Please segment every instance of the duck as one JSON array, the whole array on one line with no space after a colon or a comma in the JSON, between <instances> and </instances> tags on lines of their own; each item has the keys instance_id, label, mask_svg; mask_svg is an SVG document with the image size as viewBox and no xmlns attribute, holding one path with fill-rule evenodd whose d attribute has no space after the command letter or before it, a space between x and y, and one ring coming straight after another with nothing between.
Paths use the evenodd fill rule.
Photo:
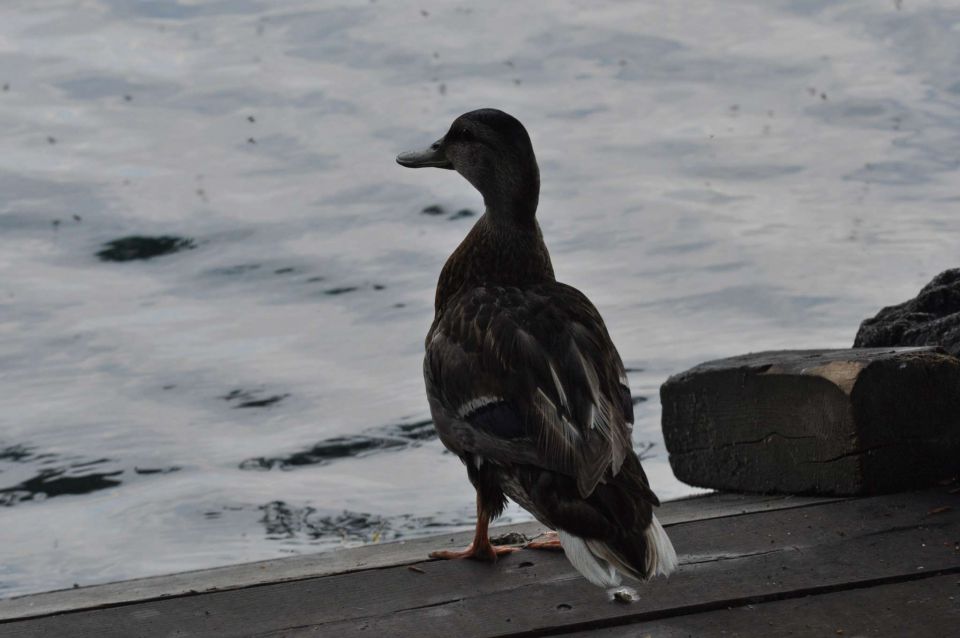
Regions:
<instances>
[{"instance_id":1,"label":"duck","mask_svg":"<svg viewBox=\"0 0 960 638\"><path fill-rule=\"evenodd\" d=\"M488 524L503 513L508 497L553 531L547 539L526 544L528 549L562 549L573 567L595 586L620 586L622 575L641 581L676 570L677 553L652 509L660 505L632 445L633 403L624 366L597 308L582 292L557 280L537 217L541 177L529 134L518 119L498 109L484 108L458 116L443 136L425 149L398 154L396 161L407 169L431 167L456 171L480 192L486 209L441 269L434 298L434 317L426 337L423 371L429 408L441 443L463 461L476 494L477 518L473 541L466 549L433 551L431 558L491 561L521 548L491 544Z\"/></svg>"}]
</instances>

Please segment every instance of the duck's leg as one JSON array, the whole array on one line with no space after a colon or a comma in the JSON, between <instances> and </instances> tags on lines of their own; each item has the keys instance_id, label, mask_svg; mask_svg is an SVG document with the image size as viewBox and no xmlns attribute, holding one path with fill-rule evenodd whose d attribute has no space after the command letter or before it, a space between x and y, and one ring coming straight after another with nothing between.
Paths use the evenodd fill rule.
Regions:
<instances>
[{"instance_id":1,"label":"duck's leg","mask_svg":"<svg viewBox=\"0 0 960 638\"><path fill-rule=\"evenodd\" d=\"M477 520L474 539L466 549L461 551L440 550L429 553L431 558L444 559L455 559L466 558L490 562L495 561L499 555L511 553L521 548L510 546L495 546L491 544L488 533L488 528L491 516L485 507L479 489L477 495Z\"/></svg>"},{"instance_id":2,"label":"duck's leg","mask_svg":"<svg viewBox=\"0 0 960 638\"><path fill-rule=\"evenodd\" d=\"M522 547L525 549L535 549L544 550L563 551L563 548L560 542L559 537L556 531L550 530L536 538L544 540L533 540L527 543Z\"/></svg>"}]
</instances>

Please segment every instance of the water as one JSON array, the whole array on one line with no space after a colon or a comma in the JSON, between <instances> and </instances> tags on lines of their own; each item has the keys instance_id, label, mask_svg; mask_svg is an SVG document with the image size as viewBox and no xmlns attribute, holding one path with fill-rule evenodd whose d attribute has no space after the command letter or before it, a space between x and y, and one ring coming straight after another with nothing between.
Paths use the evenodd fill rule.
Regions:
<instances>
[{"instance_id":1,"label":"water","mask_svg":"<svg viewBox=\"0 0 960 638\"><path fill-rule=\"evenodd\" d=\"M808 0L716 3L556 2L544 13L532 3L161 1L9 2L0 5L0 370L0 597L470 527L474 499L461 464L431 436L419 365L438 269L474 221L480 198L453 172L400 169L393 156L436 139L456 114L495 105L518 116L529 128L542 168L541 221L559 278L584 290L603 312L639 398L635 439L655 489L665 499L695 492L671 476L659 430L658 387L667 376L706 359L761 349L850 346L860 319L910 296L960 255L960 3Z\"/></svg>"}]
</instances>

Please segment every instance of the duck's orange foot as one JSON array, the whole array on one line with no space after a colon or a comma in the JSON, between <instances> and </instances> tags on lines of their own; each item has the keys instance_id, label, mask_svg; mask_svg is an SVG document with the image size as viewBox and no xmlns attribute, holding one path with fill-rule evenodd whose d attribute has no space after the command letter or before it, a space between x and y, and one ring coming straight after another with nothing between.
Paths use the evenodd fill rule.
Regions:
<instances>
[{"instance_id":1,"label":"duck's orange foot","mask_svg":"<svg viewBox=\"0 0 960 638\"><path fill-rule=\"evenodd\" d=\"M564 551L556 531L549 531L539 537L544 540L534 540L529 542L522 547L525 549L531 549L557 551Z\"/></svg>"},{"instance_id":2,"label":"duck's orange foot","mask_svg":"<svg viewBox=\"0 0 960 638\"><path fill-rule=\"evenodd\" d=\"M494 546L488 543L485 545L476 545L472 543L466 549L461 551L443 550L434 551L429 554L430 557L436 559L470 559L488 562L494 562L498 556L511 553L519 550L521 548L509 546Z\"/></svg>"}]
</instances>

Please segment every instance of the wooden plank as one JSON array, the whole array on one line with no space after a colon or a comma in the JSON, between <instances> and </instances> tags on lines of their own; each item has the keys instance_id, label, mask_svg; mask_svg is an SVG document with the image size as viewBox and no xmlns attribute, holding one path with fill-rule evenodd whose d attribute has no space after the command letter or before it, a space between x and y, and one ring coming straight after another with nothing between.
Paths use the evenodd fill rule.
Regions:
<instances>
[{"instance_id":1,"label":"wooden plank","mask_svg":"<svg viewBox=\"0 0 960 638\"><path fill-rule=\"evenodd\" d=\"M657 581L637 588L642 598L629 606L605 601L596 588L574 576L550 576L536 584L484 596L454 595L399 612L334 623L307 625L282 634L291 637L308 636L313 629L343 638L364 635L411 635L415 632L419 638L528 635L566 628L587 629L613 622L661 618L763 601L914 578L918 573L960 572L960 554L955 550L960 514L953 510L932 517L927 514L943 497L911 503L870 499L799 510L679 525L671 531L681 555L682 570L667 582ZM700 547L694 555L689 547Z\"/></svg>"},{"instance_id":2,"label":"wooden plank","mask_svg":"<svg viewBox=\"0 0 960 638\"><path fill-rule=\"evenodd\" d=\"M867 588L842 591L758 604L750 604L717 611L693 614L609 628L559 634L567 638L682 638L717 635L722 630L724 636L744 638L768 638L772 636L817 636L875 638L894 636L921 636L931 638L946 638L960 633L960 575L953 574Z\"/></svg>"},{"instance_id":3,"label":"wooden plank","mask_svg":"<svg viewBox=\"0 0 960 638\"><path fill-rule=\"evenodd\" d=\"M424 560L431 551L446 546L465 546L471 539L472 531L447 535L363 546L349 549L288 557L264 561L45 593L4 600L0 600L0 621L183 595L199 592L221 591L268 583L272 583L415 563ZM717 493L666 502L657 512L664 525L688 521L737 515L753 512L807 506L837 500L828 498ZM544 527L536 522L492 528L493 536L516 532L532 537L542 532Z\"/></svg>"},{"instance_id":4,"label":"wooden plank","mask_svg":"<svg viewBox=\"0 0 960 638\"><path fill-rule=\"evenodd\" d=\"M846 495L874 494L929 486L960 471L960 360L936 348L879 348L867 349L763 352L708 362L669 378L661 388L663 431L671 465L677 478L693 485L728 490Z\"/></svg>"},{"instance_id":5,"label":"wooden plank","mask_svg":"<svg viewBox=\"0 0 960 638\"><path fill-rule=\"evenodd\" d=\"M932 516L927 513L952 497L933 492L848 501L748 515L675 524L670 531L684 564L678 576L640 586L642 600L630 606L606 602L604 592L588 584L574 572L561 554L527 551L512 555L492 566L463 561L421 562L422 574L402 566L58 615L0 625L5 636L44 636L67 631L76 636L165 636L178 632L202 636L303 635L351 635L486 636L633 619L644 614L702 610L728 601L787 595L821 587L913 576L920 565L929 573L946 569L960 569L960 556L952 549L960 521L956 508Z\"/></svg>"}]
</instances>

